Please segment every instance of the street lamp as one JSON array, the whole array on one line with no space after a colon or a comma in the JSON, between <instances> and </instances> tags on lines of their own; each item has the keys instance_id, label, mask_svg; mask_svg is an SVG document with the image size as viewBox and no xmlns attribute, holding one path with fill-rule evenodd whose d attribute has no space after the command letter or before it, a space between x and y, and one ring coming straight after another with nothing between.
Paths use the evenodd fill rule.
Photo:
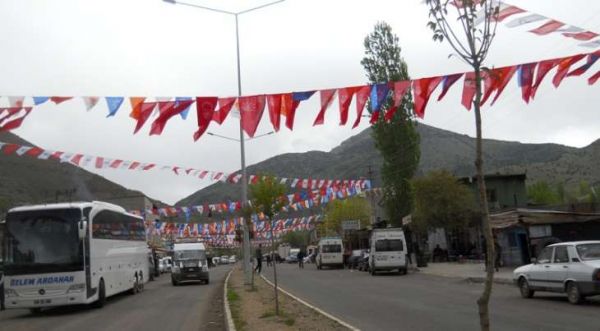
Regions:
<instances>
[{"instance_id":1,"label":"street lamp","mask_svg":"<svg viewBox=\"0 0 600 331\"><path fill-rule=\"evenodd\" d=\"M240 57L239 34L239 28L238 17L243 14L277 4L286 0L278 0L255 7L237 12L228 11L199 5L190 3L182 2L175 0L162 0L167 3L182 5L229 15L234 16L235 20L236 42L237 77L238 92L238 96L242 96L241 80ZM245 276L245 281L246 285L251 284L252 270L250 270L250 253L249 230L245 223L244 225L243 230L243 251L244 259L243 263ZM242 183L242 207L247 203L247 179L245 159L245 152L244 135L240 115L240 140L241 161Z\"/></svg>"}]
</instances>

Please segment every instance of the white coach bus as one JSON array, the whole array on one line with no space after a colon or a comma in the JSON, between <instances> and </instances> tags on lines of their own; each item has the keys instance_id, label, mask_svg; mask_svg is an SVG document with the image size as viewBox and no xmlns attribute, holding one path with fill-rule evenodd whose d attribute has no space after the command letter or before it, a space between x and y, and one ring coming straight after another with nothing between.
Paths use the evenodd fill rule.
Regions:
<instances>
[{"instance_id":1,"label":"white coach bus","mask_svg":"<svg viewBox=\"0 0 600 331\"><path fill-rule=\"evenodd\" d=\"M128 213L121 207L112 204L93 201L95 202L64 203L18 207L10 210L6 217L4 245L5 299L7 308L29 308L34 313L39 312L41 308L65 305L93 303L96 307L102 307L107 297L124 291L139 292L148 279L148 252L143 218Z\"/></svg>"}]
</instances>

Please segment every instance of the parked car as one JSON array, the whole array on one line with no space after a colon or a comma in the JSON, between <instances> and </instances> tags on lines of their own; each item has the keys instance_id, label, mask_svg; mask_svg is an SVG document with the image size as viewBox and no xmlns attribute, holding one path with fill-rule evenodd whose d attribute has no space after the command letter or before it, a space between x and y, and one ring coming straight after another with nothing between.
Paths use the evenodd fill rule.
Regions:
<instances>
[{"instance_id":1,"label":"parked car","mask_svg":"<svg viewBox=\"0 0 600 331\"><path fill-rule=\"evenodd\" d=\"M286 257L285 261L288 263L296 263L298 262L297 253L296 255L292 254L287 257Z\"/></svg>"},{"instance_id":2,"label":"parked car","mask_svg":"<svg viewBox=\"0 0 600 331\"><path fill-rule=\"evenodd\" d=\"M165 257L159 260L159 271L162 273L171 272L172 268L172 261L171 257Z\"/></svg>"},{"instance_id":3,"label":"parked car","mask_svg":"<svg viewBox=\"0 0 600 331\"><path fill-rule=\"evenodd\" d=\"M567 242L550 245L544 248L533 263L514 269L513 278L520 290L521 296L525 298L531 298L536 291L544 291L566 293L569 302L573 304L579 304L588 296L600 295L600 241L581 241L577 242Z\"/></svg>"},{"instance_id":4,"label":"parked car","mask_svg":"<svg viewBox=\"0 0 600 331\"><path fill-rule=\"evenodd\" d=\"M235 264L237 261L237 259L235 255L231 255L228 260L229 264Z\"/></svg>"},{"instance_id":5,"label":"parked car","mask_svg":"<svg viewBox=\"0 0 600 331\"><path fill-rule=\"evenodd\" d=\"M358 264L360 260L364 254L364 250L353 250L348 258L346 262L346 266L350 269L357 269L358 265Z\"/></svg>"},{"instance_id":6,"label":"parked car","mask_svg":"<svg viewBox=\"0 0 600 331\"><path fill-rule=\"evenodd\" d=\"M229 256L223 255L222 257L221 255L220 262L222 264L228 264L229 262Z\"/></svg>"}]
</instances>

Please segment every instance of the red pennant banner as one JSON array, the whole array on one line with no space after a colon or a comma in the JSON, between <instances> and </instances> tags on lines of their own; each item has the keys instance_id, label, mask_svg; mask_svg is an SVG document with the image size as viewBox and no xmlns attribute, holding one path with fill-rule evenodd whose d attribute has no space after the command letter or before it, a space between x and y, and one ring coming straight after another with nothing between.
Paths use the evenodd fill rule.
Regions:
<instances>
[{"instance_id":1,"label":"red pennant banner","mask_svg":"<svg viewBox=\"0 0 600 331\"><path fill-rule=\"evenodd\" d=\"M324 119L325 113L327 109L331 104L335 95L336 90L334 89L327 89L329 90L324 90L320 91L320 97L321 107L319 112L312 126L321 125L324 123Z\"/></svg>"},{"instance_id":2,"label":"red pennant banner","mask_svg":"<svg viewBox=\"0 0 600 331\"><path fill-rule=\"evenodd\" d=\"M218 97L197 97L196 100L197 114L198 130L193 134L194 141L196 141L204 134L208 127L214 115L214 112L218 102Z\"/></svg>"},{"instance_id":3,"label":"red pennant banner","mask_svg":"<svg viewBox=\"0 0 600 331\"><path fill-rule=\"evenodd\" d=\"M275 132L278 132L280 128L280 124L282 107L282 94L274 94L272 95L267 95L267 101L269 116L270 120Z\"/></svg>"},{"instance_id":4,"label":"red pennant banner","mask_svg":"<svg viewBox=\"0 0 600 331\"><path fill-rule=\"evenodd\" d=\"M139 105L140 109L138 116L136 126L134 130L134 134L136 134L143 126L149 118L157 104L157 102L149 102L147 103L143 102L140 106Z\"/></svg>"},{"instance_id":5,"label":"red pennant banner","mask_svg":"<svg viewBox=\"0 0 600 331\"><path fill-rule=\"evenodd\" d=\"M347 124L349 107L353 97L360 87L349 87L343 88L338 90L339 109L340 113L340 125L344 125Z\"/></svg>"},{"instance_id":6,"label":"red pennant banner","mask_svg":"<svg viewBox=\"0 0 600 331\"><path fill-rule=\"evenodd\" d=\"M175 116L179 114L190 106L194 101L192 100L181 100L176 102L172 101L163 102L159 102L159 106L160 114L157 119L153 122L150 133L150 135L160 135L164 129L168 120Z\"/></svg>"},{"instance_id":7,"label":"red pennant banner","mask_svg":"<svg viewBox=\"0 0 600 331\"><path fill-rule=\"evenodd\" d=\"M360 87L356 93L356 105L357 117L352 127L352 128L356 128L359 124L361 120L363 111L365 107L367 101L370 95L371 91L371 86L367 85Z\"/></svg>"},{"instance_id":8,"label":"red pennant banner","mask_svg":"<svg viewBox=\"0 0 600 331\"><path fill-rule=\"evenodd\" d=\"M414 107L414 112L416 116L420 118L424 118L426 106L431 95L435 89L441 81L443 77L439 76L437 77L432 77L413 80Z\"/></svg>"},{"instance_id":9,"label":"red pennant banner","mask_svg":"<svg viewBox=\"0 0 600 331\"><path fill-rule=\"evenodd\" d=\"M388 122L392 120L393 116L398 109L401 105L403 99L406 93L410 87L410 81L401 81L397 82L394 82L392 87L393 91L393 106L385 112L384 119Z\"/></svg>"},{"instance_id":10,"label":"red pennant banner","mask_svg":"<svg viewBox=\"0 0 600 331\"><path fill-rule=\"evenodd\" d=\"M241 124L244 131L251 137L253 137L257 128L263 113L265 105L265 95L259 95L255 96L241 97L239 99L239 105L241 117Z\"/></svg>"},{"instance_id":11,"label":"red pennant banner","mask_svg":"<svg viewBox=\"0 0 600 331\"><path fill-rule=\"evenodd\" d=\"M226 118L235 103L235 101L238 99L234 97L229 97L231 98L219 98L218 102L219 108L214 114L213 119L211 119L219 124L222 124Z\"/></svg>"}]
</instances>

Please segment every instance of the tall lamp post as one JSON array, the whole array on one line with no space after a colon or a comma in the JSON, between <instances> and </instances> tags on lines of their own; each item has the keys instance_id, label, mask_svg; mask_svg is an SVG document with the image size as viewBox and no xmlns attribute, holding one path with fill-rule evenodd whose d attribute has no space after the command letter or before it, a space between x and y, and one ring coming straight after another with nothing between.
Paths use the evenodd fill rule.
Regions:
<instances>
[{"instance_id":1,"label":"tall lamp post","mask_svg":"<svg viewBox=\"0 0 600 331\"><path fill-rule=\"evenodd\" d=\"M237 12L228 11L190 3L182 2L175 0L162 0L165 2L172 4L177 4L224 14L234 16L235 20L236 42L237 77L238 92L238 96L242 96L241 80L239 34L239 29L238 16L260 9L280 3L286 0L278 0L248 9ZM249 230L247 225L244 221L243 232L243 263L246 285L251 284L252 271L250 267L250 245ZM241 201L242 199L242 206L246 205L248 199L247 188L248 183L246 171L245 156L245 140L240 115L240 146L241 156L242 188Z\"/></svg>"}]
</instances>

